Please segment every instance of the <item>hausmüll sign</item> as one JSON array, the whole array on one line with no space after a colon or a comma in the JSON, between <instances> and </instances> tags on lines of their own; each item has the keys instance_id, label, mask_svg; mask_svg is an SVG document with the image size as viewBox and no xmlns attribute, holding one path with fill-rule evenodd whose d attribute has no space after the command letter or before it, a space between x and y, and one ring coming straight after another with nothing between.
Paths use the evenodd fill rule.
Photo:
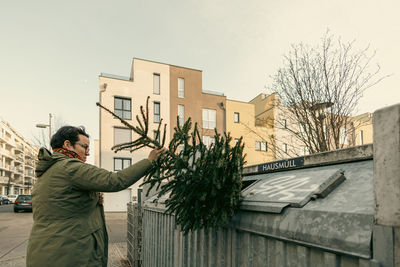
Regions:
<instances>
[{"instance_id":1,"label":"hausm\u00fcll sign","mask_svg":"<svg viewBox=\"0 0 400 267\"><path fill-rule=\"evenodd\" d=\"M298 167L304 165L304 157L297 157L299 158L294 158L286 160L277 161L268 163L261 164L257 166L259 168L257 168L259 173L265 173L272 172L280 170L284 170Z\"/></svg>"}]
</instances>

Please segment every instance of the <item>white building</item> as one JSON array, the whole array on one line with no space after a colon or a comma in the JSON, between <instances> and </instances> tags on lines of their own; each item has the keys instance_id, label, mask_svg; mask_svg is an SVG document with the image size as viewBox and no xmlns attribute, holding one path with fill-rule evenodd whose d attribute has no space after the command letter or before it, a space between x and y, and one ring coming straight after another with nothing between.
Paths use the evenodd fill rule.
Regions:
<instances>
[{"instance_id":1,"label":"white building","mask_svg":"<svg viewBox=\"0 0 400 267\"><path fill-rule=\"evenodd\" d=\"M36 180L34 173L36 157L38 149L32 145L12 128L7 122L1 120L0 123L0 194L4 195L13 194L31 194L32 187Z\"/></svg>"},{"instance_id":2,"label":"white building","mask_svg":"<svg viewBox=\"0 0 400 267\"><path fill-rule=\"evenodd\" d=\"M170 126L169 99L170 92L169 89L169 66L165 64L148 61L144 60L134 59L132 65L131 77L124 77L102 73L99 78L100 86L100 103L114 111L118 115L125 119L132 125L137 125L136 119L136 115L141 114L140 110L140 106L146 107L147 96L151 96L149 104L149 135L157 130L159 118L163 118L163 122ZM97 157L94 161L102 168L109 170L116 171L127 167L147 157L150 151L147 147L131 153L127 150L116 153L110 149L115 145L135 140L138 136L110 114L101 109L100 112L100 132ZM130 202L137 194L137 190L142 180L125 190L114 193L105 193L104 204L105 211L126 211L126 203ZM167 131L166 141L170 140L170 131Z\"/></svg>"}]
</instances>

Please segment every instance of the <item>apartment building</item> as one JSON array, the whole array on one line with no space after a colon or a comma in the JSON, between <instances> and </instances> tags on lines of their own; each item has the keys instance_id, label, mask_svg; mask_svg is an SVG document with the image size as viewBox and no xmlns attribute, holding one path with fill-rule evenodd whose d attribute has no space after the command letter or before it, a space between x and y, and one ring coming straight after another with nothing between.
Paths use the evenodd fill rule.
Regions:
<instances>
[{"instance_id":1,"label":"apartment building","mask_svg":"<svg viewBox=\"0 0 400 267\"><path fill-rule=\"evenodd\" d=\"M25 139L5 121L1 119L0 124L0 194L6 195L11 194L31 194L32 187L36 180L34 173L38 148L32 145Z\"/></svg>"},{"instance_id":2,"label":"apartment building","mask_svg":"<svg viewBox=\"0 0 400 267\"><path fill-rule=\"evenodd\" d=\"M309 154L309 150L305 144L296 136L299 134L307 135L307 125L301 125L296 119L291 116L287 106L283 105L279 96L275 93L269 95L262 93L257 96L249 102L255 105L255 118L257 126L263 126L271 129L270 134L264 135L264 139L271 145L271 149L275 150L275 159L281 159L305 155ZM355 117L346 117L346 125L339 129L339 142L338 146L342 148L346 148L351 146L372 143L372 119L370 113L366 113ZM315 105L321 113L320 115L329 120L330 113L326 111L328 103L323 103ZM325 125L321 130L324 134L330 136ZM331 142L331 149L333 149L333 139Z\"/></svg>"},{"instance_id":3,"label":"apartment building","mask_svg":"<svg viewBox=\"0 0 400 267\"><path fill-rule=\"evenodd\" d=\"M149 136L156 137L158 125L161 119L167 124L166 144L168 144L178 122L181 124L191 116L193 123L197 122L202 134L203 141L210 145L213 141L214 129L222 133L225 128L225 113L226 97L221 94L204 91L202 87L202 71L194 69L141 59L133 58L131 73L129 77L103 73L99 77L100 97L100 103L110 109L133 125L137 125L136 116L141 117L140 106L145 106L147 97L150 96L149 109ZM118 120L103 110L99 111L100 132L98 145L96 140L95 162L101 167L111 171L116 171L125 168L142 159L147 157L150 149L144 148L132 153L127 149L116 153L111 149L114 145L133 141L138 137L135 133L126 127ZM125 211L127 202L132 201L137 194L137 190L142 181L138 181L128 189L115 193L106 193L105 198L105 211Z\"/></svg>"},{"instance_id":4,"label":"apartment building","mask_svg":"<svg viewBox=\"0 0 400 267\"><path fill-rule=\"evenodd\" d=\"M351 133L352 144L356 146L361 145L373 143L373 134L372 113L368 113L361 114L357 116L352 117L351 122L352 132Z\"/></svg>"},{"instance_id":5,"label":"apartment building","mask_svg":"<svg viewBox=\"0 0 400 267\"><path fill-rule=\"evenodd\" d=\"M256 126L255 105L250 103L226 99L226 129L231 135L233 139L231 145L234 145L242 136L244 144L244 152L246 155L246 165L252 165L264 162L272 161L276 159L274 145L270 144L271 140L269 137L273 134L274 130L272 127Z\"/></svg>"}]
</instances>

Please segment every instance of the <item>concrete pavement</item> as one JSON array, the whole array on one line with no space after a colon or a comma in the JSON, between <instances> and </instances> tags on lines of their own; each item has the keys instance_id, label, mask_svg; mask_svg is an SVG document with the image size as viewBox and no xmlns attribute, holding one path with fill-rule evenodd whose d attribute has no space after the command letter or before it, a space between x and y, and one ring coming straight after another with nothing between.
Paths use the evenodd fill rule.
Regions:
<instances>
[{"instance_id":1,"label":"concrete pavement","mask_svg":"<svg viewBox=\"0 0 400 267\"><path fill-rule=\"evenodd\" d=\"M0 205L0 266L5 267L21 267L26 266L25 259L28 240L31 228L33 223L32 214L28 212L18 213L13 213L13 205ZM106 220L109 237L109 259L108 266L113 267L125 267L129 266L126 255L127 255L126 237L127 235L127 213L106 213Z\"/></svg>"}]
</instances>

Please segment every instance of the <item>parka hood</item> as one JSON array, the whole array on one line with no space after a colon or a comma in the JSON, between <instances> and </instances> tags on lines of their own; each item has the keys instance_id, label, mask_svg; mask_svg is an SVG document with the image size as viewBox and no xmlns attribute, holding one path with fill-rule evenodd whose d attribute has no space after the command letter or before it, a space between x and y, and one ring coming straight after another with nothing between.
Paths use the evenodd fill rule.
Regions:
<instances>
[{"instance_id":1,"label":"parka hood","mask_svg":"<svg viewBox=\"0 0 400 267\"><path fill-rule=\"evenodd\" d=\"M60 160L61 160L66 157L66 156L60 153L56 153L52 154L49 150L43 147L39 149L38 157L39 161L36 167L35 172L37 176L38 177L42 176L53 164Z\"/></svg>"}]
</instances>

